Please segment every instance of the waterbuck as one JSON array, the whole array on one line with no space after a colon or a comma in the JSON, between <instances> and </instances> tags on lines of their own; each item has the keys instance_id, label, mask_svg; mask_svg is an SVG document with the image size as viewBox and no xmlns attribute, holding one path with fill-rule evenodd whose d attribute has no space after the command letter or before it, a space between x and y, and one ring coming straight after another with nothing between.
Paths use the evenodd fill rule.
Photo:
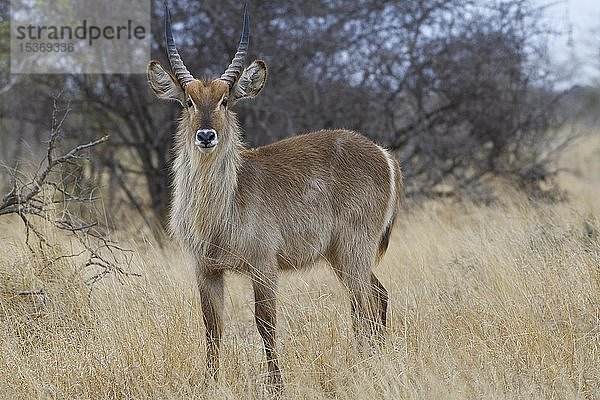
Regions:
<instances>
[{"instance_id":1,"label":"waterbuck","mask_svg":"<svg viewBox=\"0 0 600 400\"><path fill-rule=\"evenodd\" d=\"M402 194L402 176L398 165L389 153L360 134L346 130L325 130L293 137L255 149L246 149L243 144L236 115L232 110L239 100L254 98L262 89L268 76L265 61L257 60L244 69L244 61L249 41L248 11L245 5L242 34L234 59L219 79L198 81L190 73L182 61L173 39L169 10L165 10L165 34L171 74L153 59L147 67L148 83L158 98L178 101L183 109L175 136L174 189L169 227L195 268L206 330L207 346L207 377L216 378L222 329L224 271L230 270L250 276L255 298L255 322L264 343L269 374L268 383L281 388L281 377L275 345L276 306L275 302L278 271L307 267L326 259L349 292L354 329L360 337L382 334L386 324L387 291L371 270L386 250Z\"/></svg>"}]
</instances>

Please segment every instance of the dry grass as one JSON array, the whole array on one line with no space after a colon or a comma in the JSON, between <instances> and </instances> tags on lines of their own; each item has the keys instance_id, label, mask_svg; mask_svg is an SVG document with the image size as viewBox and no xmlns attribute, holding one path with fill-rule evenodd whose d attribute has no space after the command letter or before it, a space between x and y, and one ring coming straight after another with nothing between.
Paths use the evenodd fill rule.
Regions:
<instances>
[{"instance_id":1,"label":"dry grass","mask_svg":"<svg viewBox=\"0 0 600 400\"><path fill-rule=\"evenodd\" d=\"M587 139L565 157L564 164L580 172L562 176L562 185L574 193L570 203L555 205L534 204L514 193L507 194L503 203L489 206L449 202L433 202L411 206L402 219L386 256L376 272L391 293L391 319L386 346L377 354L361 354L355 349L346 295L326 267L282 276L279 297L279 347L285 382L283 398L395 399L402 398L448 399L481 398L600 398L600 221L600 136ZM204 359L204 330L192 275L175 248L162 249L144 240L130 241L139 254L133 269L143 273L143 278L106 279L89 294L81 273L70 259L50 262L56 254L38 254L34 257L24 246L16 222L5 220L1 224L0 267L0 397L10 399L52 398L61 399L89 398L100 399L264 398L264 366L261 341L253 325L251 290L246 280L231 275L227 282L227 322L220 382L207 389L202 383ZM16 295L16 291L45 288L48 297Z\"/></svg>"}]
</instances>

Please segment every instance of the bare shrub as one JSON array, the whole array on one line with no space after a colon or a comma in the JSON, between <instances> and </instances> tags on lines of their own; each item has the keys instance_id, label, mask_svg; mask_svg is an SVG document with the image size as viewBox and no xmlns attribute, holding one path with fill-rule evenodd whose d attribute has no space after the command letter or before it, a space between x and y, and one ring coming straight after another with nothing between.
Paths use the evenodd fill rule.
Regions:
<instances>
[{"instance_id":1,"label":"bare shrub","mask_svg":"<svg viewBox=\"0 0 600 400\"><path fill-rule=\"evenodd\" d=\"M12 182L9 191L4 195L0 204L0 216L17 215L23 223L26 233L26 243L32 252L43 254L60 254L56 260L49 260L51 264L64 257L84 257L84 268L88 270L89 283L94 283L102 277L112 272L129 275L122 267L129 262L125 250L107 238L106 231L100 227L98 220L99 212L95 206L95 187L88 184L83 177L82 171L84 167L82 162L91 149L107 141L108 136L85 143L79 144L64 152L59 151L58 147L62 134L63 125L69 113L68 105L61 104L59 95L53 99L54 106L51 118L50 129L45 158L40 162L33 174L29 174L16 168L9 168ZM53 248L63 246L60 239L55 243L44 228L48 224L67 234L69 238L77 242L72 253L66 254ZM43 295L43 290L22 291L22 295ZM37 243L37 248L32 247Z\"/></svg>"}]
</instances>

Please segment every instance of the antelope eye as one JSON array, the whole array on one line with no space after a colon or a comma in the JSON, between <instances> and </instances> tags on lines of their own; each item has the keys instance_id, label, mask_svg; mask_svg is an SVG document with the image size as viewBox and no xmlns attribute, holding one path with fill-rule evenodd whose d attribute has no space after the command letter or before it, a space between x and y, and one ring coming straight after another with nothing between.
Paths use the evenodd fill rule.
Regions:
<instances>
[{"instance_id":1,"label":"antelope eye","mask_svg":"<svg viewBox=\"0 0 600 400\"><path fill-rule=\"evenodd\" d=\"M188 98L187 101L187 105L188 107L192 107L193 106L193 102L192 102L191 98Z\"/></svg>"},{"instance_id":2,"label":"antelope eye","mask_svg":"<svg viewBox=\"0 0 600 400\"><path fill-rule=\"evenodd\" d=\"M227 107L227 99L228 98L224 97L221 103L221 104L224 108Z\"/></svg>"}]
</instances>

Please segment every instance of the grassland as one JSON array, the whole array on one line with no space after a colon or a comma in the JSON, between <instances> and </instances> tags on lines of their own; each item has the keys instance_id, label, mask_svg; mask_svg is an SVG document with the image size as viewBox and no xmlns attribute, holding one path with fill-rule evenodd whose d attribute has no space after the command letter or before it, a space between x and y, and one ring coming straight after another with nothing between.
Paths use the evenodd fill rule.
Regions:
<instances>
[{"instance_id":1,"label":"grassland","mask_svg":"<svg viewBox=\"0 0 600 400\"><path fill-rule=\"evenodd\" d=\"M536 203L507 188L497 204L485 205L448 200L409 204L397 227L390 248L376 272L390 292L391 320L385 345L379 353L365 354L356 350L346 294L326 267L282 275L278 299L278 343L285 383L283 398L396 399L406 398L433 399L600 399L600 134L581 141L564 155L562 165L572 171L561 175L561 186L570 193L568 202L553 204ZM227 321L220 382L208 387L203 386L204 328L192 274L173 245L160 246L145 237L127 234L126 244L135 250L131 270L142 273L142 278L105 278L90 291L83 281L85 277L76 260L56 257L71 252L68 243L53 253L33 254L23 245L23 233L17 220L5 219L0 222L0 399L178 399L195 398L242 399L265 398L262 344L254 326L250 285L241 277L228 276L226 297ZM45 289L46 296L18 296L18 290Z\"/></svg>"}]
</instances>

